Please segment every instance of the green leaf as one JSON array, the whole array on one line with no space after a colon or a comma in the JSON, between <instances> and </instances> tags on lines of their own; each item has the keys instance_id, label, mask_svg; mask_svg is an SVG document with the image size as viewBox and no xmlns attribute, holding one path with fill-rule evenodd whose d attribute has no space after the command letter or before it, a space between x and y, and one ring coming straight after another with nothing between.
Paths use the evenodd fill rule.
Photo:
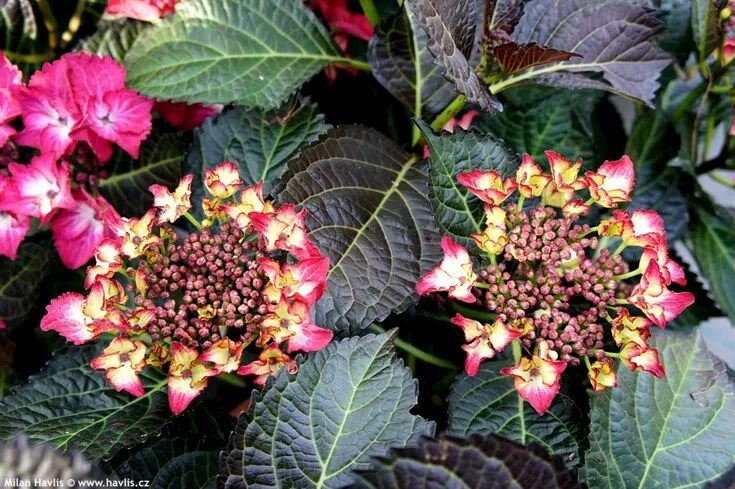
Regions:
<instances>
[{"instance_id":1,"label":"green leaf","mask_svg":"<svg viewBox=\"0 0 735 489\"><path fill-rule=\"evenodd\" d=\"M709 207L693 202L691 206L692 211L692 222L690 228L691 249L703 274L707 278L713 294L719 305L728 315L732 323L735 324L735 288L732 281L735 276L735 229L735 220L731 214L721 207Z\"/></svg>"},{"instance_id":2,"label":"green leaf","mask_svg":"<svg viewBox=\"0 0 735 489\"><path fill-rule=\"evenodd\" d=\"M472 433L495 434L522 444L536 443L549 453L560 456L571 467L576 467L580 462L582 451L580 443L586 436L586 428L583 414L571 399L563 394L559 394L548 411L540 417L531 406L520 398L513 387L513 381L510 377L499 374L501 368L512 365L511 361L491 361L483 364L477 376L471 377L462 373L453 385L448 399L449 407L449 433L466 436Z\"/></svg>"},{"instance_id":3,"label":"green leaf","mask_svg":"<svg viewBox=\"0 0 735 489\"><path fill-rule=\"evenodd\" d=\"M532 89L514 89L512 93L514 101L506 101L506 111L493 117L485 116L475 119L474 127L483 132L491 132L503 140L516 152L529 154L538 161L545 160L544 151L550 149L570 158L580 157L586 160L593 160L595 155L595 145L591 115L599 98L599 92L591 91L563 91L547 88L536 87Z\"/></svg>"},{"instance_id":4,"label":"green leaf","mask_svg":"<svg viewBox=\"0 0 735 489\"><path fill-rule=\"evenodd\" d=\"M430 173L431 185L430 198L436 220L442 235L449 235L460 244L467 247L475 246L469 235L482 231L484 224L484 213L481 201L458 183L456 178L458 174L475 169L493 169L507 176L514 172L518 164L518 157L506 146L504 142L493 135L458 131L453 134L444 133L438 136L424 122L418 122L431 153L430 164Z\"/></svg>"},{"instance_id":5,"label":"green leaf","mask_svg":"<svg viewBox=\"0 0 735 489\"><path fill-rule=\"evenodd\" d=\"M435 116L447 106L455 96L452 86L440 73L440 69L434 62L434 56L426 49L427 37L423 29L417 25L415 19L408 10L403 9L397 13L381 22L370 41L368 49L368 60L372 68L372 73L381 85L413 112L416 118L430 118Z\"/></svg>"},{"instance_id":6,"label":"green leaf","mask_svg":"<svg viewBox=\"0 0 735 489\"><path fill-rule=\"evenodd\" d=\"M276 108L292 93L329 63L343 60L326 30L300 0L191 0L178 6L176 14L165 19L138 39L126 57L129 85L147 95L162 99L171 99L189 102L221 103L235 102L243 105L268 109Z\"/></svg>"},{"instance_id":7,"label":"green leaf","mask_svg":"<svg viewBox=\"0 0 735 489\"><path fill-rule=\"evenodd\" d=\"M684 62L694 46L691 33L691 0L660 0L659 13L659 17L665 22L665 28L658 41L659 45L668 52L676 55L680 62Z\"/></svg>"},{"instance_id":8,"label":"green leaf","mask_svg":"<svg viewBox=\"0 0 735 489\"><path fill-rule=\"evenodd\" d=\"M218 469L218 452L208 452L198 451L187 453L170 460L152 480L150 487L154 489L215 489Z\"/></svg>"},{"instance_id":9,"label":"green leaf","mask_svg":"<svg viewBox=\"0 0 735 489\"><path fill-rule=\"evenodd\" d=\"M634 162L637 183L654 181L665 168L668 162L676 156L679 148L678 137L674 128L669 122L668 116L664 110L655 110L645 109L635 120L626 147L626 152Z\"/></svg>"},{"instance_id":10,"label":"green leaf","mask_svg":"<svg viewBox=\"0 0 735 489\"><path fill-rule=\"evenodd\" d=\"M53 54L48 51L46 43L47 39L46 32L35 12L31 0L7 0L0 4L0 50L28 76L45 61L49 61Z\"/></svg>"},{"instance_id":11,"label":"green leaf","mask_svg":"<svg viewBox=\"0 0 735 489\"><path fill-rule=\"evenodd\" d=\"M675 489L689 487L701 487L729 469L735 458L735 391L723 365L709 354L700 335L684 335L657 331L651 340L651 346L658 350L667 375L660 379L646 373L634 373L622 366L618 371L618 387L592 397L590 448L585 457L587 481L591 489L658 488Z\"/></svg>"},{"instance_id":12,"label":"green leaf","mask_svg":"<svg viewBox=\"0 0 735 489\"><path fill-rule=\"evenodd\" d=\"M306 104L293 111L280 111L266 112L238 107L227 110L215 118L209 119L199 128L194 131L194 141L185 161L185 173L193 173L195 177L193 185L193 203L201 202L205 192L202 183L204 168L212 168L225 161L232 161L238 164L241 176L246 184L254 184L261 180L265 181L264 192L269 192L286 168L286 163L298 155L302 147L314 141L329 128L315 104Z\"/></svg>"},{"instance_id":13,"label":"green leaf","mask_svg":"<svg viewBox=\"0 0 735 489\"><path fill-rule=\"evenodd\" d=\"M128 19L129 20L104 22L99 25L95 33L80 42L76 50L83 51L103 56L109 56L119 62L122 62L126 54L130 49L137 38L146 30L150 28L150 24Z\"/></svg>"},{"instance_id":14,"label":"green leaf","mask_svg":"<svg viewBox=\"0 0 735 489\"><path fill-rule=\"evenodd\" d=\"M118 152L108 165L111 176L101 181L99 185L100 192L115 208L123 216L140 216L151 207L153 199L147 188L153 184L160 184L169 187L174 187L178 182L181 175L181 167L188 144L178 135L171 133L160 133L154 132L142 145L139 160L133 160L128 155Z\"/></svg>"},{"instance_id":15,"label":"green leaf","mask_svg":"<svg viewBox=\"0 0 735 489\"><path fill-rule=\"evenodd\" d=\"M539 447L525 447L496 436L473 435L466 439L443 435L437 439L423 439L417 447L393 450L390 456L375 463L372 472L361 472L355 489L471 488L475 489L494 488L533 489L582 489L574 477L560 462L551 460Z\"/></svg>"},{"instance_id":16,"label":"green leaf","mask_svg":"<svg viewBox=\"0 0 735 489\"><path fill-rule=\"evenodd\" d=\"M390 446L403 446L433 432L434 424L411 414L410 410L417 401L417 383L410 377L410 372L396 356L392 343L395 336L394 331L384 334L349 338L329 345L323 350L313 353L300 365L298 374L291 376L283 369L260 398L255 400L251 413L242 415L228 447L221 457L221 472L227 488L258 487L340 488L354 481L353 469L366 469L371 457L384 455Z\"/></svg>"},{"instance_id":17,"label":"green leaf","mask_svg":"<svg viewBox=\"0 0 735 489\"><path fill-rule=\"evenodd\" d=\"M719 9L716 0L691 0L691 24L695 42L696 43L698 56L701 61L705 60L715 48L719 42L720 38L719 19Z\"/></svg>"},{"instance_id":18,"label":"green leaf","mask_svg":"<svg viewBox=\"0 0 735 489\"><path fill-rule=\"evenodd\" d=\"M667 330L680 331L691 331L698 327L702 323L708 319L715 317L721 317L725 315L718 307L712 298L711 294L703 284L699 276L691 268L688 263L684 260L673 250L669 250L669 256L677 262L681 264L684 271L687 284L686 291L692 293L695 298L695 302L678 316L667 324Z\"/></svg>"},{"instance_id":19,"label":"green leaf","mask_svg":"<svg viewBox=\"0 0 735 489\"><path fill-rule=\"evenodd\" d=\"M401 312L418 299L414 287L423 272L440 261L439 238L428 197L427 165L406 153L388 138L371 129L353 126L333 128L315 144L304 150L299 158L290 162L278 197L280 201L302 205L308 210L307 226L315 243L331 260L326 294L315 306L317 324L343 330L349 326L366 327L373 322L382 320L393 312Z\"/></svg>"},{"instance_id":20,"label":"green leaf","mask_svg":"<svg viewBox=\"0 0 735 489\"><path fill-rule=\"evenodd\" d=\"M32 440L49 443L62 450L76 449L86 456L93 459L109 457L122 448L132 446L151 434L159 432L163 424L170 419L166 393L166 378L159 372L149 368L140 374L146 393L137 398L125 393L118 393L109 385L101 372L92 370L88 363L101 351L99 345L86 345L81 347L72 347L62 353L56 354L41 373L30 378L28 384L12 389L11 394L0 400L0 440L8 440L18 432L23 432Z\"/></svg>"},{"instance_id":21,"label":"green leaf","mask_svg":"<svg viewBox=\"0 0 735 489\"><path fill-rule=\"evenodd\" d=\"M483 9L480 0L406 0L406 6L415 16L417 22L426 33L426 46L435 58L435 62L442 70L443 75L454 84L457 91L465 95L468 101L477 103L484 111L493 112L503 109L501 103L491 95L474 70L472 59L476 51L478 32L477 26L481 26Z\"/></svg>"},{"instance_id":22,"label":"green leaf","mask_svg":"<svg viewBox=\"0 0 735 489\"><path fill-rule=\"evenodd\" d=\"M48 272L48 266L51 256L51 247L49 242L35 243L27 240L20 246L16 260L0 257L0 318L6 321L8 327L12 328L20 325L34 308L36 299L44 279Z\"/></svg>"},{"instance_id":23,"label":"green leaf","mask_svg":"<svg viewBox=\"0 0 735 489\"><path fill-rule=\"evenodd\" d=\"M669 55L656 45L656 35L662 30L662 24L654 18L649 10L618 0L605 0L593 2L586 0L533 0L526 3L524 14L513 35L515 41L521 43L536 43L559 50L576 53L581 56L555 65L548 65L521 77L538 83L571 88L596 88L606 90L639 100L650 105L659 86L658 79L661 72L671 61ZM598 73L600 78L590 78L580 73Z\"/></svg>"}]
</instances>

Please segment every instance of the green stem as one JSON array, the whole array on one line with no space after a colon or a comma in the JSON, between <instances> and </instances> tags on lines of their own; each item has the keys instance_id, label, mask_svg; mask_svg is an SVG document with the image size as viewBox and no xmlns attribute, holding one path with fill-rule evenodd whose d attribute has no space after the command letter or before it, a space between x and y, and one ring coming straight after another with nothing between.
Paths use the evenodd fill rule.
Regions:
<instances>
[{"instance_id":1,"label":"green stem","mask_svg":"<svg viewBox=\"0 0 735 489\"><path fill-rule=\"evenodd\" d=\"M613 252L611 255L612 257L619 255L627 246L628 245L624 242L622 242Z\"/></svg>"},{"instance_id":2,"label":"green stem","mask_svg":"<svg viewBox=\"0 0 735 489\"><path fill-rule=\"evenodd\" d=\"M333 61L337 64L341 65L345 65L360 71L371 73L372 69L368 63L364 61L359 60L350 58L337 58Z\"/></svg>"},{"instance_id":3,"label":"green stem","mask_svg":"<svg viewBox=\"0 0 735 489\"><path fill-rule=\"evenodd\" d=\"M450 362L427 352L416 347L410 343L398 338L396 338L394 342L396 348L403 350L405 352L426 363L442 368L454 370L459 370L457 366ZM385 332L385 329L376 324L371 324L370 329L376 332L381 333Z\"/></svg>"},{"instance_id":4,"label":"green stem","mask_svg":"<svg viewBox=\"0 0 735 489\"><path fill-rule=\"evenodd\" d=\"M735 187L735 182L734 180L727 177L718 172L710 173L710 177L717 182L723 185L730 187Z\"/></svg>"},{"instance_id":5,"label":"green stem","mask_svg":"<svg viewBox=\"0 0 735 489\"><path fill-rule=\"evenodd\" d=\"M217 375L217 379L234 386L239 387L246 387L250 384L246 380L233 373L228 373L224 374Z\"/></svg>"},{"instance_id":6,"label":"green stem","mask_svg":"<svg viewBox=\"0 0 735 489\"><path fill-rule=\"evenodd\" d=\"M47 0L36 0L36 2L42 15L44 23L48 33L48 44L51 51L53 51L58 47L57 26L57 22L52 10Z\"/></svg>"},{"instance_id":7,"label":"green stem","mask_svg":"<svg viewBox=\"0 0 735 489\"><path fill-rule=\"evenodd\" d=\"M445 125L463 109L466 104L466 97L460 93L440 114L438 114L431 124L431 128L436 132L439 132Z\"/></svg>"},{"instance_id":8,"label":"green stem","mask_svg":"<svg viewBox=\"0 0 735 489\"><path fill-rule=\"evenodd\" d=\"M525 201L525 197L524 195L520 195L518 199L516 207L517 211L522 211L523 205Z\"/></svg>"},{"instance_id":9,"label":"green stem","mask_svg":"<svg viewBox=\"0 0 735 489\"><path fill-rule=\"evenodd\" d=\"M591 370L592 368L592 366L588 356L586 354L583 358L586 366L588 370Z\"/></svg>"},{"instance_id":10,"label":"green stem","mask_svg":"<svg viewBox=\"0 0 735 489\"><path fill-rule=\"evenodd\" d=\"M517 363L521 360L522 352L520 340L516 339L511 342L512 352L515 364L519 364Z\"/></svg>"},{"instance_id":11,"label":"green stem","mask_svg":"<svg viewBox=\"0 0 735 489\"><path fill-rule=\"evenodd\" d=\"M634 277L641 274L642 270L639 268L628 272L624 274L618 275L613 276L613 279L618 280L626 280L626 279Z\"/></svg>"},{"instance_id":12,"label":"green stem","mask_svg":"<svg viewBox=\"0 0 735 489\"><path fill-rule=\"evenodd\" d=\"M462 305L456 302L451 302L450 305L453 310L468 318L490 323L490 324L494 323L497 317L495 313L486 312Z\"/></svg>"},{"instance_id":13,"label":"green stem","mask_svg":"<svg viewBox=\"0 0 735 489\"><path fill-rule=\"evenodd\" d=\"M489 289L490 287L490 285L484 282L476 281L472 286L480 289ZM494 255L490 255L493 257L494 257Z\"/></svg>"},{"instance_id":14,"label":"green stem","mask_svg":"<svg viewBox=\"0 0 735 489\"><path fill-rule=\"evenodd\" d=\"M200 222L193 216L187 211L183 215L197 230L201 230L202 226Z\"/></svg>"},{"instance_id":15,"label":"green stem","mask_svg":"<svg viewBox=\"0 0 735 489\"><path fill-rule=\"evenodd\" d=\"M360 0L360 4L363 11L368 20L372 26L376 26L380 20L380 16L378 11L375 5L373 0Z\"/></svg>"}]
</instances>

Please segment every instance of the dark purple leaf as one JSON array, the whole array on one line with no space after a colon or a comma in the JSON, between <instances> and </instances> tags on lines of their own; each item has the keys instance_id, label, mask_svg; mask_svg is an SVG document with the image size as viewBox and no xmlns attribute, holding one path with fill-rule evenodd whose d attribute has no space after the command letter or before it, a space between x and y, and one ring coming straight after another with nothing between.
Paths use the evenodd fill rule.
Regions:
<instances>
[{"instance_id":1,"label":"dark purple leaf","mask_svg":"<svg viewBox=\"0 0 735 489\"><path fill-rule=\"evenodd\" d=\"M579 54L559 50L552 48L539 45L535 43L527 44L520 44L511 42L494 48L492 51L503 71L509 74L516 73L527 69L536 66L566 61Z\"/></svg>"}]
</instances>

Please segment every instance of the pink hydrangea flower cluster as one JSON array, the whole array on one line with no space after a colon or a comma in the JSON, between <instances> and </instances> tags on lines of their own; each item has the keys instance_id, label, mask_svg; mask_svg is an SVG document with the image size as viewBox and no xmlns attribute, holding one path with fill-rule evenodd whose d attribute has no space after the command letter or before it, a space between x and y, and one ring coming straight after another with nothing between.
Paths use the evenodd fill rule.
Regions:
<instances>
[{"instance_id":1,"label":"pink hydrangea flower cluster","mask_svg":"<svg viewBox=\"0 0 735 489\"><path fill-rule=\"evenodd\" d=\"M229 372L253 376L255 384L263 384L268 376L284 367L295 372L296 365L289 355L297 351L316 351L325 347L333 333L312 323L311 309L325 291L329 262L309 239L304 223L305 210L297 211L292 204L277 208L262 196L262 183L244 188L236 164L227 162L205 172L204 184L210 195L201 203L206 218L201 225L190 213L191 175L184 177L173 191L159 185L150 186L155 206L141 218L112 218L108 224L116 236L102 241L95 253L96 264L88 268L85 284L88 294L66 293L52 300L41 323L42 331L54 330L75 344L86 343L107 332L115 335L101 356L92 361L92 368L104 370L106 378L115 389L141 397L145 391L138 375L145 367L168 367L168 392L171 411L178 415L207 385L209 378ZM170 224L183 217L199 229L183 239L176 234ZM252 346L258 357L241 367L244 350Z\"/></svg>"},{"instance_id":2,"label":"pink hydrangea flower cluster","mask_svg":"<svg viewBox=\"0 0 735 489\"><path fill-rule=\"evenodd\" d=\"M504 178L496 171L476 170L458 175L457 181L485 203L485 228L472 236L480 255L476 261L484 265L478 269L468 251L448 237L442 238L443 261L418 281L417 290L422 295L445 291L451 299L481 306L480 320L458 314L451 321L462 328L467 342L465 371L476 376L481 362L512 344L517 364L500 372L513 378L516 391L543 415L560 389L560 379L567 366L585 364L595 393L616 386L615 359L629 368L661 376L665 375L657 351L647 344L652 324L662 328L693 302L693 294L670 290L671 284L686 285L683 269L669 257L663 221L655 211L645 210L626 211L617 209L618 204L629 202L634 183L634 163L627 157L603 163L598 170L580 175L581 161L573 163L554 152L546 151L551 173L546 173L526 154L513 178ZM588 215L593 204L613 211L595 226L579 223L580 217ZM629 246L643 249L638 267L631 271L620 253ZM604 349L608 340L616 345L615 352ZM526 199L533 199L534 206L523 206ZM517 193L517 202L508 200ZM608 246L617 245L613 252Z\"/></svg>"}]
</instances>

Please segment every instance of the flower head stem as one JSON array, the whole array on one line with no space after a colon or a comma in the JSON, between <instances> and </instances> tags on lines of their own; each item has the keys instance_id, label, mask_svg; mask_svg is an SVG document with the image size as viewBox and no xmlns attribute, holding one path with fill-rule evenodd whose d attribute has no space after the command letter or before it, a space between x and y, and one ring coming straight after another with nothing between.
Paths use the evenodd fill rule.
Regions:
<instances>
[{"instance_id":1,"label":"flower head stem","mask_svg":"<svg viewBox=\"0 0 735 489\"><path fill-rule=\"evenodd\" d=\"M441 368L453 370L459 370L458 367L451 362L440 358L421 349L397 337L394 342L395 346L415 358L427 363ZM370 329L378 333L382 333L386 330L377 324L371 324Z\"/></svg>"},{"instance_id":2,"label":"flower head stem","mask_svg":"<svg viewBox=\"0 0 735 489\"><path fill-rule=\"evenodd\" d=\"M465 306L453 301L450 305L452 309L466 317L480 321L488 322L489 323L493 323L497 317L497 314Z\"/></svg>"},{"instance_id":3,"label":"flower head stem","mask_svg":"<svg viewBox=\"0 0 735 489\"><path fill-rule=\"evenodd\" d=\"M202 225L191 213L187 211L182 215L198 230L202 230Z\"/></svg>"}]
</instances>

